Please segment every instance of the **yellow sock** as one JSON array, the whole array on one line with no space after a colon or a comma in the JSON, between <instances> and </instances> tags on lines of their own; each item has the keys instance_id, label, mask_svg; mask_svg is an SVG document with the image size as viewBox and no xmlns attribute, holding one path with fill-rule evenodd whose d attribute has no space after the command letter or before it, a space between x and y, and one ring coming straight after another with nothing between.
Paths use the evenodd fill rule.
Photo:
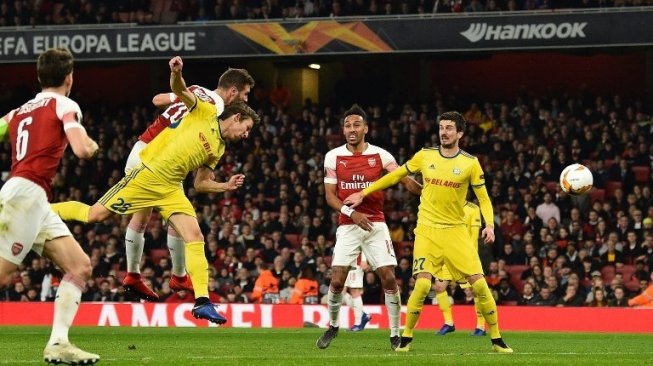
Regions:
<instances>
[{"instance_id":1,"label":"yellow sock","mask_svg":"<svg viewBox=\"0 0 653 366\"><path fill-rule=\"evenodd\" d=\"M444 318L444 323L449 325L453 325L453 319L452 314L451 305L449 301L448 294L445 290L444 292L437 293L436 296L437 301Z\"/></svg>"},{"instance_id":2,"label":"yellow sock","mask_svg":"<svg viewBox=\"0 0 653 366\"><path fill-rule=\"evenodd\" d=\"M63 221L77 221L87 223L89 215L90 210L90 206L81 202L75 201L69 201L67 202L63 202L51 204L52 210L60 216Z\"/></svg>"},{"instance_id":3,"label":"yellow sock","mask_svg":"<svg viewBox=\"0 0 653 366\"><path fill-rule=\"evenodd\" d=\"M424 303L424 301L431 289L431 283L430 279L424 278L417 278L414 289L409 298L407 304L406 324L402 336L407 337L413 337L413 331L419 319Z\"/></svg>"},{"instance_id":4,"label":"yellow sock","mask_svg":"<svg viewBox=\"0 0 653 366\"><path fill-rule=\"evenodd\" d=\"M472 288L474 293L477 297L479 301L475 301L475 305L477 305L486 321L489 329L491 339L501 338L498 325L498 317L496 303L484 277L472 283Z\"/></svg>"},{"instance_id":5,"label":"yellow sock","mask_svg":"<svg viewBox=\"0 0 653 366\"><path fill-rule=\"evenodd\" d=\"M208 284L209 280L208 263L205 255L204 248L205 242L191 242L185 244L185 255L186 269L192 281L196 299L200 297L208 297Z\"/></svg>"},{"instance_id":6,"label":"yellow sock","mask_svg":"<svg viewBox=\"0 0 653 366\"><path fill-rule=\"evenodd\" d=\"M477 319L477 323L476 328L484 330L485 328L485 319L478 305L478 301L479 301L477 296L474 296L474 306L476 314Z\"/></svg>"}]
</instances>

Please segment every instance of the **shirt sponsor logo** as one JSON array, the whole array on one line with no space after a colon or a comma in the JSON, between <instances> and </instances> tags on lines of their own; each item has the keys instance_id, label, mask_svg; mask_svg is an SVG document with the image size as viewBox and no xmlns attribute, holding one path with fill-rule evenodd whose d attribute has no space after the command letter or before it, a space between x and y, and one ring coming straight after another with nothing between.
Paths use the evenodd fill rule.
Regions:
<instances>
[{"instance_id":1,"label":"shirt sponsor logo","mask_svg":"<svg viewBox=\"0 0 653 366\"><path fill-rule=\"evenodd\" d=\"M483 40L519 40L542 39L557 39L586 38L585 29L587 22L564 22L559 24L553 23L529 24L505 25L491 25L487 23L471 23L468 29L459 33L473 43Z\"/></svg>"},{"instance_id":2,"label":"shirt sponsor logo","mask_svg":"<svg viewBox=\"0 0 653 366\"><path fill-rule=\"evenodd\" d=\"M425 176L424 181L425 183L445 187L452 188L456 189L461 187L463 183L453 182L454 181L445 180L437 178L426 178Z\"/></svg>"},{"instance_id":3,"label":"shirt sponsor logo","mask_svg":"<svg viewBox=\"0 0 653 366\"><path fill-rule=\"evenodd\" d=\"M201 132L199 134L199 138L202 143L204 149L207 154L209 159L211 159L215 158L215 156L212 151L211 148L210 144L208 141L208 140L205 135Z\"/></svg>"}]
</instances>

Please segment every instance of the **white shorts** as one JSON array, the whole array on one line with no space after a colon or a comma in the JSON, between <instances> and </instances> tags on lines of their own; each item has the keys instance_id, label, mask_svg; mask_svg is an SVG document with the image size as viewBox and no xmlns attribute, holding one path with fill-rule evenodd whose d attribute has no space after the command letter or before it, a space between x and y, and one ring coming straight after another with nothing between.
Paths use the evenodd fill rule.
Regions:
<instances>
[{"instance_id":1,"label":"white shorts","mask_svg":"<svg viewBox=\"0 0 653 366\"><path fill-rule=\"evenodd\" d=\"M342 225L338 227L336 234L336 241L332 263L332 266L351 266L356 260L361 251L363 252L369 265L374 270L380 267L392 265L396 267L397 263L392 243L387 225L383 222L372 222L373 228L370 232L364 230L356 225Z\"/></svg>"},{"instance_id":2,"label":"white shorts","mask_svg":"<svg viewBox=\"0 0 653 366\"><path fill-rule=\"evenodd\" d=\"M32 250L41 255L45 242L61 237L73 235L61 219L51 208L44 189L26 178L14 177L8 180L0 191L0 257L5 259L17 265L21 264L28 252Z\"/></svg>"},{"instance_id":3,"label":"white shorts","mask_svg":"<svg viewBox=\"0 0 653 366\"><path fill-rule=\"evenodd\" d=\"M148 144L142 141L143 140L138 140L133 146L127 159L124 171L126 174L136 166L142 162L140 158L140 153Z\"/></svg>"},{"instance_id":4,"label":"white shorts","mask_svg":"<svg viewBox=\"0 0 653 366\"><path fill-rule=\"evenodd\" d=\"M363 284L364 272L360 266L356 266L356 268L352 270L349 271L344 287L359 289L363 288Z\"/></svg>"}]
</instances>

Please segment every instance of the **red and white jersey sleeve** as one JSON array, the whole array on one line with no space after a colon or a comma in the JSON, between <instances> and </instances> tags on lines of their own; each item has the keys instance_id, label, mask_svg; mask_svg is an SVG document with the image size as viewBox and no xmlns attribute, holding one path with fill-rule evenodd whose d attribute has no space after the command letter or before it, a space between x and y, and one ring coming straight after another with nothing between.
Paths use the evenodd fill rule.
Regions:
<instances>
[{"instance_id":1,"label":"red and white jersey sleeve","mask_svg":"<svg viewBox=\"0 0 653 366\"><path fill-rule=\"evenodd\" d=\"M343 200L351 194L362 190L384 175L384 171L394 170L398 166L393 156L385 150L369 143L367 148L362 154L354 154L347 149L346 144L330 151L326 154L324 164L325 175L324 184L336 184L336 193L339 199ZM384 202L384 193L380 191L367 196L361 205L357 206L356 211L369 215L370 221L377 222L384 222L383 206ZM353 224L351 218L341 214L339 220L340 224Z\"/></svg>"},{"instance_id":2,"label":"red and white jersey sleeve","mask_svg":"<svg viewBox=\"0 0 653 366\"><path fill-rule=\"evenodd\" d=\"M79 126L82 116L81 110L78 104L66 96L54 93L44 92L36 95L36 97L17 109L13 110L8 116L9 122L9 133L12 151L12 162L11 177L16 176L28 179L42 187L48 195L48 199L52 199L50 184L55 175L68 142L65 134L65 130Z\"/></svg>"},{"instance_id":3,"label":"red and white jersey sleeve","mask_svg":"<svg viewBox=\"0 0 653 366\"><path fill-rule=\"evenodd\" d=\"M148 143L154 139L159 133L172 124L181 120L188 112L188 110L184 103L177 97L166 109L157 118L144 132L138 139L144 142ZM223 112L225 107L223 99L213 91L197 85L191 85L188 89L198 98L216 106L218 116Z\"/></svg>"}]
</instances>

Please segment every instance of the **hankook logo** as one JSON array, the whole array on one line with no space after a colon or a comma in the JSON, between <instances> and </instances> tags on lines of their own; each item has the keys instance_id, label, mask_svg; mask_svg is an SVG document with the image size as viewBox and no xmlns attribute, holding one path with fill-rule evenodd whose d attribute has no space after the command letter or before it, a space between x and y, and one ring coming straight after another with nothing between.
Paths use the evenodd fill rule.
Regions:
<instances>
[{"instance_id":1,"label":"hankook logo","mask_svg":"<svg viewBox=\"0 0 653 366\"><path fill-rule=\"evenodd\" d=\"M506 40L529 39L551 39L586 38L584 30L588 22L575 22L573 23L565 22L559 24L553 23L531 24L505 25L490 25L487 23L474 23L470 24L469 28L460 34L473 43L483 40Z\"/></svg>"}]
</instances>

